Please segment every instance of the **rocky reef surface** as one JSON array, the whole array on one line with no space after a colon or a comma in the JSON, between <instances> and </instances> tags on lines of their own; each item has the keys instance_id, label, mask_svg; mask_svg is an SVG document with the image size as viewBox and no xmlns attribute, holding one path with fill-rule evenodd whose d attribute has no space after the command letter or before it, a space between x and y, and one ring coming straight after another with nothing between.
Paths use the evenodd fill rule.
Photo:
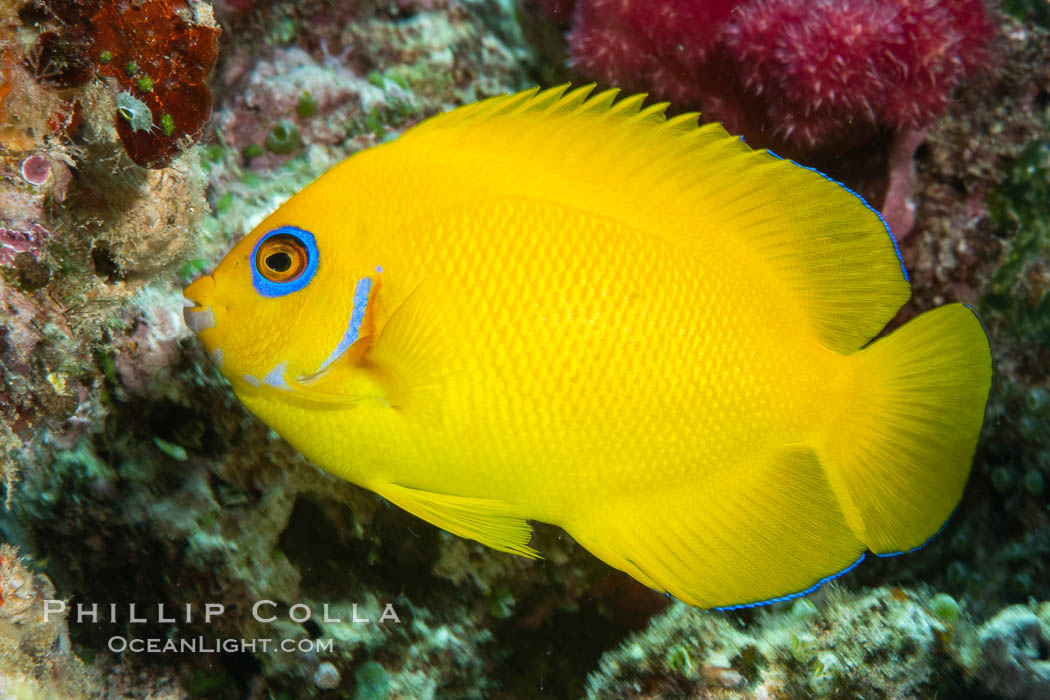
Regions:
<instances>
[{"instance_id":1,"label":"rocky reef surface","mask_svg":"<svg viewBox=\"0 0 1050 700\"><path fill-rule=\"evenodd\" d=\"M875 130L845 153L820 151L820 164L907 224L901 247L915 290L897 323L936 304L961 299L981 311L995 351L996 381L972 475L960 508L939 538L910 556L871 560L807 599L736 613L700 611L667 600L597 561L558 529L539 525L533 543L547 558L525 561L437 531L372 494L317 470L242 408L182 322L180 289L272 209L345 155L382 142L441 109L545 81L602 79L572 57L570 3L445 0L331 2L66 0L4 3L0 9L0 456L5 498L0 534L0 695L53 698L548 697L1050 697L1050 611L1050 464L1050 37L1041 5L1018 1L987 9L980 60L967 56L965 74L936 118L891 132ZM203 72L164 68L173 49ZM190 639L208 651L164 651Z\"/></svg>"}]
</instances>

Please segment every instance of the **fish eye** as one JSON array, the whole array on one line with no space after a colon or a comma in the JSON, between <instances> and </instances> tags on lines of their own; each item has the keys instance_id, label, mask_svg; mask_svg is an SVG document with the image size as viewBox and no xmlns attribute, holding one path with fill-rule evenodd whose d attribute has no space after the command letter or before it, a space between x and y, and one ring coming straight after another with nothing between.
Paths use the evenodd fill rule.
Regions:
<instances>
[{"instance_id":1,"label":"fish eye","mask_svg":"<svg viewBox=\"0 0 1050 700\"><path fill-rule=\"evenodd\" d=\"M261 295L269 297L282 296L304 288L316 272L318 264L318 251L313 235L302 229L289 226L284 226L269 232L262 237L254 248L251 259L253 285Z\"/></svg>"},{"instance_id":2,"label":"fish eye","mask_svg":"<svg viewBox=\"0 0 1050 700\"><path fill-rule=\"evenodd\" d=\"M263 276L271 282L287 282L299 276L306 269L308 261L308 252L302 242L293 236L282 234L273 236L264 241L256 253L256 265Z\"/></svg>"}]
</instances>

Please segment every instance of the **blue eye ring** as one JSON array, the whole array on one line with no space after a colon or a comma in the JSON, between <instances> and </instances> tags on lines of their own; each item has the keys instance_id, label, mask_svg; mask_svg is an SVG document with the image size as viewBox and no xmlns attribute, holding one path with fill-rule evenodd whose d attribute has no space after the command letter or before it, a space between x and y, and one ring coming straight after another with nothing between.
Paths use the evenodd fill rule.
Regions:
<instances>
[{"instance_id":1,"label":"blue eye ring","mask_svg":"<svg viewBox=\"0 0 1050 700\"><path fill-rule=\"evenodd\" d=\"M303 289L315 275L319 265L319 253L314 236L308 231L292 226L282 226L267 233L255 244L250 259L253 286L260 295L271 298L283 296Z\"/></svg>"}]
</instances>

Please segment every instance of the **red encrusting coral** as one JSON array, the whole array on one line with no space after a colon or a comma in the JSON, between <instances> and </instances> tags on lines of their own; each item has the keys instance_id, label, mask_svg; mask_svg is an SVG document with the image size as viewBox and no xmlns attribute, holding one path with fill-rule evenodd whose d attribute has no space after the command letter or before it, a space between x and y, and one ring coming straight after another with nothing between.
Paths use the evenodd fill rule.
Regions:
<instances>
[{"instance_id":1,"label":"red encrusting coral","mask_svg":"<svg viewBox=\"0 0 1050 700\"><path fill-rule=\"evenodd\" d=\"M86 36L72 32L47 31L39 35L33 49L26 58L27 66L37 81L58 88L67 88L80 86L88 82L94 74L94 68L87 57L85 50L90 44Z\"/></svg>"},{"instance_id":2,"label":"red encrusting coral","mask_svg":"<svg viewBox=\"0 0 1050 700\"><path fill-rule=\"evenodd\" d=\"M91 54L101 75L112 77L133 97L148 106L152 114L154 128L137 130L128 119L118 113L117 130L128 154L137 164L149 167L164 167L181 149L179 141L183 136L196 141L211 113L212 97L204 80L217 60L219 28L186 20L176 11L187 4L179 0L154 0L146 3L115 2L106 4L91 18L96 34Z\"/></svg>"},{"instance_id":3,"label":"red encrusting coral","mask_svg":"<svg viewBox=\"0 0 1050 700\"><path fill-rule=\"evenodd\" d=\"M117 132L130 158L139 165L152 168L164 167L188 144L198 139L211 112L212 96L204 81L217 60L219 29L210 18L210 6L193 0L112 0L52 0L48 3L30 2L22 8L42 22L57 21L59 28L42 32L26 58L27 66L39 82L63 89L84 84L96 74L113 80L122 92L124 108L119 101L114 117Z\"/></svg>"},{"instance_id":4,"label":"red encrusting coral","mask_svg":"<svg viewBox=\"0 0 1050 700\"><path fill-rule=\"evenodd\" d=\"M952 89L985 60L992 27L982 0L657 0L578 0L568 41L574 67L583 75L633 91L642 90L685 107L702 109L706 119L721 121L753 143L799 154L848 148L884 129L919 128L933 121L947 105ZM562 17L566 11L563 3L553 3Z\"/></svg>"}]
</instances>

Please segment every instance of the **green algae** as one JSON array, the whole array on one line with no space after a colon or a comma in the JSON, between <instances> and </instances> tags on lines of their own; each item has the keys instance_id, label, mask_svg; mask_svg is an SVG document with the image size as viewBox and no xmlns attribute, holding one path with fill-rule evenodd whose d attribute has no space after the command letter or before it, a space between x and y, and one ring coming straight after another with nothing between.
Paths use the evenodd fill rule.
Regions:
<instances>
[{"instance_id":1,"label":"green algae","mask_svg":"<svg viewBox=\"0 0 1050 700\"><path fill-rule=\"evenodd\" d=\"M385 134L385 129L383 125L383 121L379 115L379 109L373 108L363 119L364 126L374 135L377 140L381 140Z\"/></svg>"},{"instance_id":2,"label":"green algae","mask_svg":"<svg viewBox=\"0 0 1050 700\"><path fill-rule=\"evenodd\" d=\"M1014 162L1005 167L1002 183L986 197L986 201L992 225L1007 236L1008 251L992 278L989 290L980 300L980 310L984 313L992 312L1001 314L1006 322L1005 330L1020 338L1045 345L1050 344L1050 289L1036 285L1026 286L1026 273L1043 262L1050 251L1050 141L1039 140L1031 143Z\"/></svg>"},{"instance_id":3,"label":"green algae","mask_svg":"<svg viewBox=\"0 0 1050 700\"><path fill-rule=\"evenodd\" d=\"M221 215L229 211L234 204L234 197L232 192L227 191L215 201L214 207L217 214Z\"/></svg>"},{"instance_id":4,"label":"green algae","mask_svg":"<svg viewBox=\"0 0 1050 700\"><path fill-rule=\"evenodd\" d=\"M291 121L281 120L271 128L266 137L264 143L265 147L273 153L283 155L291 154L299 150L302 144L298 128Z\"/></svg>"},{"instance_id":5,"label":"green algae","mask_svg":"<svg viewBox=\"0 0 1050 700\"><path fill-rule=\"evenodd\" d=\"M666 663L669 669L675 672L686 676L690 675L693 669L693 663L688 650L685 645L675 645L666 653Z\"/></svg>"},{"instance_id":6,"label":"green algae","mask_svg":"<svg viewBox=\"0 0 1050 700\"><path fill-rule=\"evenodd\" d=\"M203 698L211 696L227 687L231 684L231 678L223 671L212 671L196 670L188 685L188 692L191 697L199 698Z\"/></svg>"},{"instance_id":7,"label":"green algae","mask_svg":"<svg viewBox=\"0 0 1050 700\"><path fill-rule=\"evenodd\" d=\"M303 118L307 118L315 116L318 111L318 102L309 91L303 91L298 100L296 106L296 113Z\"/></svg>"},{"instance_id":8,"label":"green algae","mask_svg":"<svg viewBox=\"0 0 1050 700\"><path fill-rule=\"evenodd\" d=\"M356 686L354 700L382 700L389 696L391 682L390 675L383 666L373 661L368 661L360 665L354 675Z\"/></svg>"},{"instance_id":9,"label":"green algae","mask_svg":"<svg viewBox=\"0 0 1050 700\"><path fill-rule=\"evenodd\" d=\"M160 116L159 125L163 134L170 137L174 133L175 125L174 117L169 113L165 113Z\"/></svg>"},{"instance_id":10,"label":"green algae","mask_svg":"<svg viewBox=\"0 0 1050 700\"><path fill-rule=\"evenodd\" d=\"M1001 7L1004 12L1024 22L1029 22L1043 27L1050 28L1050 4L1043 0L1003 0Z\"/></svg>"},{"instance_id":11,"label":"green algae","mask_svg":"<svg viewBox=\"0 0 1050 700\"><path fill-rule=\"evenodd\" d=\"M255 143L250 143L243 147L242 151L242 155L247 161L263 155L264 151L260 145Z\"/></svg>"},{"instance_id":12,"label":"green algae","mask_svg":"<svg viewBox=\"0 0 1050 700\"><path fill-rule=\"evenodd\" d=\"M796 600L792 606L791 610L791 614L797 618L806 619L818 615L818 611L815 605L809 600L803 597Z\"/></svg>"},{"instance_id":13,"label":"green algae","mask_svg":"<svg viewBox=\"0 0 1050 700\"><path fill-rule=\"evenodd\" d=\"M500 620L509 618L514 614L516 602L514 597L508 587L504 586L497 586L492 592L489 602L490 612L494 618Z\"/></svg>"},{"instance_id":14,"label":"green algae","mask_svg":"<svg viewBox=\"0 0 1050 700\"><path fill-rule=\"evenodd\" d=\"M204 158L211 162L215 163L220 162L223 158L226 150L221 146L212 144L206 147L203 152Z\"/></svg>"},{"instance_id":15,"label":"green algae","mask_svg":"<svg viewBox=\"0 0 1050 700\"><path fill-rule=\"evenodd\" d=\"M949 623L954 623L959 619L960 613L960 607L957 601L950 595L943 593L938 593L932 598L930 603L931 611L940 618Z\"/></svg>"},{"instance_id":16,"label":"green algae","mask_svg":"<svg viewBox=\"0 0 1050 700\"><path fill-rule=\"evenodd\" d=\"M168 441L154 435L153 440L154 444L165 454L178 461L185 461L187 458L187 453L184 447Z\"/></svg>"}]
</instances>

